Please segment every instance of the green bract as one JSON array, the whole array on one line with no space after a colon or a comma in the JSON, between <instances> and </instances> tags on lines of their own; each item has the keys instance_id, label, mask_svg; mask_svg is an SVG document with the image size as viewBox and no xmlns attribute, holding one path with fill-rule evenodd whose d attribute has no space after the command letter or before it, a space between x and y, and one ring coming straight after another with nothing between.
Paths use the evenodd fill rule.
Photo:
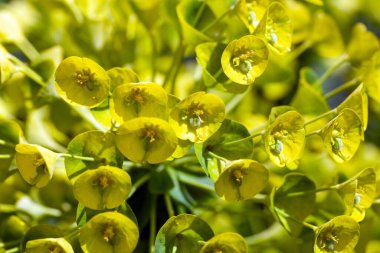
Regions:
<instances>
[{"instance_id":1,"label":"green bract","mask_svg":"<svg viewBox=\"0 0 380 253\"><path fill-rule=\"evenodd\" d=\"M379 51L372 56L371 64L369 66L365 66L366 71L363 77L363 83L366 88L367 93L369 97L370 97L377 102L380 103L380 51Z\"/></svg>"},{"instance_id":2,"label":"green bract","mask_svg":"<svg viewBox=\"0 0 380 253\"><path fill-rule=\"evenodd\" d=\"M187 214L183 214L169 218L159 231L156 238L155 245L156 249L156 253L170 253L174 251L184 253L192 253L201 251L202 245L198 242L202 241L206 241L213 237L214 233L207 223L193 215Z\"/></svg>"},{"instance_id":3,"label":"green bract","mask_svg":"<svg viewBox=\"0 0 380 253\"><path fill-rule=\"evenodd\" d=\"M104 212L96 215L88 221L80 233L79 240L82 250L86 253L96 253L100 252L105 253L132 253L137 244L139 236L139 231L137 225L127 217L117 212Z\"/></svg>"},{"instance_id":4,"label":"green bract","mask_svg":"<svg viewBox=\"0 0 380 253\"><path fill-rule=\"evenodd\" d=\"M285 7L279 2L272 2L268 7L264 16L261 20L259 24L254 33L255 35L262 36L278 53L283 54L289 52L291 48L292 36L292 26L290 18Z\"/></svg>"},{"instance_id":5,"label":"green bract","mask_svg":"<svg viewBox=\"0 0 380 253\"><path fill-rule=\"evenodd\" d=\"M235 40L231 41L227 46L223 52L221 60L222 67L225 74L234 82L241 84L248 85L253 83L256 77L260 76L265 70L268 63L268 59L269 51L264 41L258 37L254 35L247 35Z\"/></svg>"},{"instance_id":6,"label":"green bract","mask_svg":"<svg viewBox=\"0 0 380 253\"><path fill-rule=\"evenodd\" d=\"M160 163L164 161L172 155L177 146L177 139L173 130L167 122L161 119L155 118L142 117L130 120L121 126L116 133L116 144L121 153L132 161L140 163L143 162L147 162L153 164Z\"/></svg>"},{"instance_id":7,"label":"green bract","mask_svg":"<svg viewBox=\"0 0 380 253\"><path fill-rule=\"evenodd\" d=\"M268 0L249 1L245 0L239 0L236 5L235 10L236 10L239 17L247 27L248 28L250 33L253 33L256 28L266 13L266 11L268 4Z\"/></svg>"},{"instance_id":8,"label":"green bract","mask_svg":"<svg viewBox=\"0 0 380 253\"><path fill-rule=\"evenodd\" d=\"M74 251L71 245L63 238L43 238L45 239L40 239L32 240L28 241L26 245L26 253L57 253L74 253Z\"/></svg>"},{"instance_id":9,"label":"green bract","mask_svg":"<svg viewBox=\"0 0 380 253\"><path fill-rule=\"evenodd\" d=\"M106 71L95 62L87 58L81 58L74 55L63 60L57 69L55 74L56 86L58 92L67 102L79 105L83 105L89 107L95 107L104 101L108 96L110 88L110 81Z\"/></svg>"},{"instance_id":10,"label":"green bract","mask_svg":"<svg viewBox=\"0 0 380 253\"><path fill-rule=\"evenodd\" d=\"M270 124L265 136L265 149L271 160L277 165L281 167L290 166L299 159L305 143L305 137L304 120L302 116L298 112L294 111L288 111L276 117Z\"/></svg>"},{"instance_id":11,"label":"green bract","mask_svg":"<svg viewBox=\"0 0 380 253\"><path fill-rule=\"evenodd\" d=\"M225 117L225 109L224 102L217 96L213 94L208 94L204 92L196 92L183 100L173 108L170 114L169 123L173 128L178 138L185 140L189 140L192 142L203 142L216 132L221 125Z\"/></svg>"},{"instance_id":12,"label":"green bract","mask_svg":"<svg viewBox=\"0 0 380 253\"><path fill-rule=\"evenodd\" d=\"M120 85L130 83L135 83L139 82L139 78L135 72L128 68L115 67L106 71L110 79L110 90L112 91L117 87Z\"/></svg>"},{"instance_id":13,"label":"green bract","mask_svg":"<svg viewBox=\"0 0 380 253\"><path fill-rule=\"evenodd\" d=\"M80 175L75 181L73 185L73 190L75 198L82 204L87 207L95 210L110 209L114 208L122 204L127 198L131 189L131 179L128 173L116 167L108 166L100 166L98 169L88 170Z\"/></svg>"},{"instance_id":14,"label":"green bract","mask_svg":"<svg viewBox=\"0 0 380 253\"><path fill-rule=\"evenodd\" d=\"M268 179L268 172L266 168L259 163L253 160L244 159L242 160L237 160L226 166L223 171L219 176L215 184L215 190L217 194L223 198L228 201L236 201L249 199L254 197L258 193L266 186Z\"/></svg>"},{"instance_id":15,"label":"green bract","mask_svg":"<svg viewBox=\"0 0 380 253\"><path fill-rule=\"evenodd\" d=\"M131 119L139 117L148 117L167 118L167 109L168 97L166 92L160 85L153 83L131 83L120 85L114 89L110 103L110 109L113 116L120 124Z\"/></svg>"},{"instance_id":16,"label":"green bract","mask_svg":"<svg viewBox=\"0 0 380 253\"><path fill-rule=\"evenodd\" d=\"M24 180L30 184L39 188L46 186L52 178L55 164L58 158L58 154L55 153L38 145L30 144L16 144L16 163L19 171Z\"/></svg>"},{"instance_id":17,"label":"green bract","mask_svg":"<svg viewBox=\"0 0 380 253\"><path fill-rule=\"evenodd\" d=\"M352 218L348 216L342 215L344 216L338 216L334 218L328 222L319 227L316 231L316 236L314 246L314 253L327 253L331 252L342 253L350 253L354 248L359 240L360 231L359 224Z\"/></svg>"},{"instance_id":18,"label":"green bract","mask_svg":"<svg viewBox=\"0 0 380 253\"><path fill-rule=\"evenodd\" d=\"M331 121L329 123L322 131L323 140L326 147L330 155L336 162L340 163L348 161L353 157L357 150L360 144L362 132L362 123L360 119L356 113L350 109L346 108L341 111L341 113Z\"/></svg>"},{"instance_id":19,"label":"green bract","mask_svg":"<svg viewBox=\"0 0 380 253\"><path fill-rule=\"evenodd\" d=\"M8 53L6 49L0 44L0 85L7 81L16 71L16 67L13 63L9 61L8 57Z\"/></svg>"},{"instance_id":20,"label":"green bract","mask_svg":"<svg viewBox=\"0 0 380 253\"><path fill-rule=\"evenodd\" d=\"M248 251L248 247L243 237L236 233L228 232L227 232L215 236L206 242L206 243L202 248L200 252L201 253L247 253Z\"/></svg>"}]
</instances>

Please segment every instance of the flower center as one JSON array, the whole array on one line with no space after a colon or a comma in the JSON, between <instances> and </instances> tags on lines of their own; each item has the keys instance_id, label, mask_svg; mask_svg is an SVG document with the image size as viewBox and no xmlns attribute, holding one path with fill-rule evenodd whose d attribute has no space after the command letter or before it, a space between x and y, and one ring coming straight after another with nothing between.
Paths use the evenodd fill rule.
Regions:
<instances>
[{"instance_id":1,"label":"flower center","mask_svg":"<svg viewBox=\"0 0 380 253\"><path fill-rule=\"evenodd\" d=\"M86 88L90 91L94 90L95 86L97 86L95 77L95 73L92 73L90 69L84 69L81 71L77 71L74 77L75 80L78 85L83 88L85 87Z\"/></svg>"},{"instance_id":2,"label":"flower center","mask_svg":"<svg viewBox=\"0 0 380 253\"><path fill-rule=\"evenodd\" d=\"M106 224L105 225L103 231L103 239L108 243L112 245L114 243L115 237L117 233L117 230L113 224L108 223Z\"/></svg>"},{"instance_id":3,"label":"flower center","mask_svg":"<svg viewBox=\"0 0 380 253\"><path fill-rule=\"evenodd\" d=\"M232 174L235 182L239 185L241 185L244 177L246 174L243 170L239 169L236 169L232 171Z\"/></svg>"},{"instance_id":4,"label":"flower center","mask_svg":"<svg viewBox=\"0 0 380 253\"><path fill-rule=\"evenodd\" d=\"M61 253L63 252L61 248L57 246L53 245L51 245L50 247L49 245L48 251L49 249L49 253Z\"/></svg>"}]
</instances>

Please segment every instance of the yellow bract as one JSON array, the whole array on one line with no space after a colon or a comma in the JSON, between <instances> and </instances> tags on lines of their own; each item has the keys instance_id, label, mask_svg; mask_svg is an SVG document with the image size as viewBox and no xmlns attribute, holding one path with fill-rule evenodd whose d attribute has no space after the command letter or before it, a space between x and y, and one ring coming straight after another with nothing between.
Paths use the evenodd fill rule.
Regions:
<instances>
[{"instance_id":1,"label":"yellow bract","mask_svg":"<svg viewBox=\"0 0 380 253\"><path fill-rule=\"evenodd\" d=\"M44 187L52 179L55 164L58 157L58 154L55 153L38 145L30 144L16 144L16 163L19 171L24 180L30 184L39 188Z\"/></svg>"},{"instance_id":2,"label":"yellow bract","mask_svg":"<svg viewBox=\"0 0 380 253\"><path fill-rule=\"evenodd\" d=\"M87 207L95 210L110 209L114 208L122 204L127 198L131 189L131 179L128 173L116 167L108 166L100 166L98 169L88 170L80 175L75 181L73 185L73 192L76 199L82 204Z\"/></svg>"},{"instance_id":3,"label":"yellow bract","mask_svg":"<svg viewBox=\"0 0 380 253\"><path fill-rule=\"evenodd\" d=\"M301 114L295 111L289 111L280 115L271 123L265 136L265 149L270 158L276 165L281 167L288 166L292 166L300 157L304 147L305 143L305 137L304 120Z\"/></svg>"},{"instance_id":4,"label":"yellow bract","mask_svg":"<svg viewBox=\"0 0 380 253\"><path fill-rule=\"evenodd\" d=\"M68 242L63 238L46 238L42 239L39 239L28 241L26 245L26 253L74 253L74 251L70 243Z\"/></svg>"},{"instance_id":5,"label":"yellow bract","mask_svg":"<svg viewBox=\"0 0 380 253\"><path fill-rule=\"evenodd\" d=\"M113 91L117 86L128 83L135 83L139 82L139 78L135 72L128 68L115 67L106 71L110 79L110 90Z\"/></svg>"},{"instance_id":6,"label":"yellow bract","mask_svg":"<svg viewBox=\"0 0 380 253\"><path fill-rule=\"evenodd\" d=\"M368 96L375 100L376 102L380 103L380 51L379 51L372 56L370 64L366 65L365 66L365 71L363 79L363 84L365 85L367 92Z\"/></svg>"},{"instance_id":7,"label":"yellow bract","mask_svg":"<svg viewBox=\"0 0 380 253\"><path fill-rule=\"evenodd\" d=\"M246 242L244 238L238 234L230 232L226 232L215 236L206 242L206 243L202 248L200 252L201 253L247 253L248 251L248 247Z\"/></svg>"},{"instance_id":8,"label":"yellow bract","mask_svg":"<svg viewBox=\"0 0 380 253\"><path fill-rule=\"evenodd\" d=\"M57 69L55 74L56 86L58 92L61 97L68 102L79 105L83 105L89 107L94 107L98 105L107 98L110 87L110 81L106 71L95 62L87 58L83 58L75 56L71 56L63 60Z\"/></svg>"},{"instance_id":9,"label":"yellow bract","mask_svg":"<svg viewBox=\"0 0 380 253\"><path fill-rule=\"evenodd\" d=\"M113 118L120 123L122 123L128 120L138 117L154 117L166 119L167 117L167 111L168 97L166 92L160 85L153 83L131 83L127 84L123 84L119 86L113 91L112 98L110 101L110 108Z\"/></svg>"},{"instance_id":10,"label":"yellow bract","mask_svg":"<svg viewBox=\"0 0 380 253\"><path fill-rule=\"evenodd\" d=\"M226 167L220 175L215 183L215 190L217 194L223 198L228 201L235 201L244 200L252 198L264 188L268 180L268 172L266 168L259 163L253 160L244 159L242 160L238 160L233 162Z\"/></svg>"},{"instance_id":11,"label":"yellow bract","mask_svg":"<svg viewBox=\"0 0 380 253\"><path fill-rule=\"evenodd\" d=\"M309 35L311 23L312 21L310 11L303 3L296 1L287 1L287 8L289 12L290 18L290 19L293 25L293 29L292 40L294 44L297 44L307 39L308 34Z\"/></svg>"},{"instance_id":12,"label":"yellow bract","mask_svg":"<svg viewBox=\"0 0 380 253\"><path fill-rule=\"evenodd\" d=\"M268 0L249 1L243 0L239 0L236 6L236 10L239 17L243 22L249 30L250 33L254 33L253 32L256 28L264 16L268 4Z\"/></svg>"},{"instance_id":13,"label":"yellow bract","mask_svg":"<svg viewBox=\"0 0 380 253\"><path fill-rule=\"evenodd\" d=\"M359 229L359 224L352 218L348 216L342 215L344 216L338 216L334 218L328 222L319 227L316 231L316 236L314 246L314 253L328 253L332 252L337 253L347 253L352 252L356 245L359 239L360 233Z\"/></svg>"},{"instance_id":14,"label":"yellow bract","mask_svg":"<svg viewBox=\"0 0 380 253\"><path fill-rule=\"evenodd\" d=\"M352 109L344 108L342 112L327 125L322 131L323 140L328 152L335 161L339 163L342 163L351 159L356 152L360 144L362 131L362 124L360 119L356 113Z\"/></svg>"},{"instance_id":15,"label":"yellow bract","mask_svg":"<svg viewBox=\"0 0 380 253\"><path fill-rule=\"evenodd\" d=\"M263 36L268 43L268 44L272 46L278 54L283 54L290 51L292 42L292 26L290 18L285 7L281 3L277 2L272 2L268 7L266 12L255 31L254 34L259 36Z\"/></svg>"},{"instance_id":16,"label":"yellow bract","mask_svg":"<svg viewBox=\"0 0 380 253\"><path fill-rule=\"evenodd\" d=\"M142 117L130 120L121 126L117 131L115 140L118 148L122 154L132 161L140 163L143 162L147 162L152 164L161 163L171 156L176 148L178 142L174 131L166 121L156 118Z\"/></svg>"},{"instance_id":17,"label":"yellow bract","mask_svg":"<svg viewBox=\"0 0 380 253\"><path fill-rule=\"evenodd\" d=\"M82 250L86 253L132 253L137 244L139 236L139 231L137 225L129 218L117 212L104 212L106 213L101 213L95 216L88 221L82 230L79 236L79 240Z\"/></svg>"},{"instance_id":18,"label":"yellow bract","mask_svg":"<svg viewBox=\"0 0 380 253\"><path fill-rule=\"evenodd\" d=\"M224 102L217 96L213 94L207 94L204 92L196 92L180 102L172 109L169 120L170 125L172 126L178 138L185 140L189 140L192 142L203 142L219 129L225 117L225 109Z\"/></svg>"},{"instance_id":19,"label":"yellow bract","mask_svg":"<svg viewBox=\"0 0 380 253\"><path fill-rule=\"evenodd\" d=\"M253 83L256 77L260 76L266 68L268 63L268 59L269 51L266 44L263 40L258 37L254 35L247 35L235 40L231 41L224 50L222 54L221 60L221 64L224 72L229 79L239 84L248 85Z\"/></svg>"}]
</instances>

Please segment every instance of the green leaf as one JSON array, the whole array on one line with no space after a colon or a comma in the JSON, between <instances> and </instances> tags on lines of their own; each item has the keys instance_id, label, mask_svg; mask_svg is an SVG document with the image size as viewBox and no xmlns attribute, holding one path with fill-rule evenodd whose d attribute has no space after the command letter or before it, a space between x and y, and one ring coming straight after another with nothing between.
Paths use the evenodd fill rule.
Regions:
<instances>
[{"instance_id":1,"label":"green leaf","mask_svg":"<svg viewBox=\"0 0 380 253\"><path fill-rule=\"evenodd\" d=\"M277 189L274 188L271 194L271 205L270 207L275 216L286 230L293 236L296 238L304 227L286 216L289 216L302 222L313 210L315 205L316 197L315 191L316 189L314 182L304 175L296 173L292 173L285 176L283 184Z\"/></svg>"},{"instance_id":2,"label":"green leaf","mask_svg":"<svg viewBox=\"0 0 380 253\"><path fill-rule=\"evenodd\" d=\"M316 230L316 234L314 246L314 252L317 253L340 252L352 252L359 240L360 232L360 228L358 223L352 218L348 216L342 215L334 218L321 226Z\"/></svg>"},{"instance_id":3,"label":"green leaf","mask_svg":"<svg viewBox=\"0 0 380 253\"><path fill-rule=\"evenodd\" d=\"M96 130L92 131L89 131L76 136L68 145L67 150L68 154L86 157L91 157L95 158L95 161L86 161L69 157L65 157L65 166L67 175L70 180L72 180L77 176L84 172L88 169L93 169L98 167L102 165L108 165L112 166L121 167L122 166L123 158L117 149L115 143L113 134L109 133L105 133L101 131Z\"/></svg>"},{"instance_id":4,"label":"green leaf","mask_svg":"<svg viewBox=\"0 0 380 253\"><path fill-rule=\"evenodd\" d=\"M215 183L215 190L218 195L228 201L235 201L244 200L252 198L263 189L266 185L268 180L269 174L267 169L259 163L253 160L244 159L235 161L230 164L228 164L220 175Z\"/></svg>"},{"instance_id":5,"label":"green leaf","mask_svg":"<svg viewBox=\"0 0 380 253\"><path fill-rule=\"evenodd\" d=\"M174 184L171 178L169 173L165 167L161 166L160 165L157 169L152 172L151 173L151 177L155 180L149 180L149 189L151 193L158 194L164 194L170 191L174 186Z\"/></svg>"},{"instance_id":6,"label":"green leaf","mask_svg":"<svg viewBox=\"0 0 380 253\"><path fill-rule=\"evenodd\" d=\"M27 242L33 240L47 238L59 238L64 236L63 232L61 230L57 225L47 224L41 224L32 227L28 230L22 239L21 248L24 248ZM22 253L22 249L21 250Z\"/></svg>"},{"instance_id":7,"label":"green leaf","mask_svg":"<svg viewBox=\"0 0 380 253\"><path fill-rule=\"evenodd\" d=\"M236 253L247 253L248 251L248 247L246 242L244 238L240 235L236 233L229 232L225 232L217 235L207 241L200 252L201 253L221 252Z\"/></svg>"},{"instance_id":8,"label":"green leaf","mask_svg":"<svg viewBox=\"0 0 380 253\"><path fill-rule=\"evenodd\" d=\"M157 253L171 253L175 248L177 252L186 253L192 253L201 251L202 246L198 241L206 241L213 237L214 233L207 223L193 215L187 214L183 214L181 215L175 216L168 219L165 224L161 227L157 235L155 245Z\"/></svg>"}]
</instances>

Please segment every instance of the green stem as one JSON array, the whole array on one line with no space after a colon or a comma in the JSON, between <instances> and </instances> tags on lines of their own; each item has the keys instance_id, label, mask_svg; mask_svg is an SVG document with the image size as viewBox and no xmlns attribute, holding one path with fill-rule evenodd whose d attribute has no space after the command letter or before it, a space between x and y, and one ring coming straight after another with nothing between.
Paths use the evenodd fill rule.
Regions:
<instances>
[{"instance_id":1,"label":"green stem","mask_svg":"<svg viewBox=\"0 0 380 253\"><path fill-rule=\"evenodd\" d=\"M349 81L330 91L324 95L324 97L326 100L331 98L338 94L339 93L349 88L356 86L359 82L357 79L353 79Z\"/></svg>"},{"instance_id":2,"label":"green stem","mask_svg":"<svg viewBox=\"0 0 380 253\"><path fill-rule=\"evenodd\" d=\"M302 221L299 220L291 216L282 210L278 208L274 207L276 208L274 208L277 213L279 213L286 218L287 218L299 224L309 228L313 230L314 231L316 231L318 227L309 223Z\"/></svg>"},{"instance_id":3,"label":"green stem","mask_svg":"<svg viewBox=\"0 0 380 253\"><path fill-rule=\"evenodd\" d=\"M306 134L305 137L307 137L315 135L320 135L321 133L321 131L319 130L317 130Z\"/></svg>"},{"instance_id":4,"label":"green stem","mask_svg":"<svg viewBox=\"0 0 380 253\"><path fill-rule=\"evenodd\" d=\"M170 81L170 86L169 90L170 94L174 94L174 90L176 82L177 77L182 65L181 62L185 54L186 48L187 47L185 44L181 43L180 49L179 53L177 57L177 62L175 65L175 66L171 82Z\"/></svg>"},{"instance_id":5,"label":"green stem","mask_svg":"<svg viewBox=\"0 0 380 253\"><path fill-rule=\"evenodd\" d=\"M246 96L250 93L252 85L251 87L251 84L243 94L236 95L227 103L226 108L226 114L230 113Z\"/></svg>"},{"instance_id":6,"label":"green stem","mask_svg":"<svg viewBox=\"0 0 380 253\"><path fill-rule=\"evenodd\" d=\"M0 145L2 146L6 146L11 148L15 148L15 145L4 140L0 139Z\"/></svg>"},{"instance_id":7,"label":"green stem","mask_svg":"<svg viewBox=\"0 0 380 253\"><path fill-rule=\"evenodd\" d=\"M10 154L0 154L0 159L8 159L12 157L12 155Z\"/></svg>"},{"instance_id":8,"label":"green stem","mask_svg":"<svg viewBox=\"0 0 380 253\"><path fill-rule=\"evenodd\" d=\"M310 120L307 122L305 122L305 126L313 123L323 118L333 115L337 113L337 109L335 109L337 108L333 109L320 115L315 118Z\"/></svg>"},{"instance_id":9,"label":"green stem","mask_svg":"<svg viewBox=\"0 0 380 253\"><path fill-rule=\"evenodd\" d=\"M19 247L14 247L16 248L9 249L4 252L7 253L15 253L19 252L20 248L19 250Z\"/></svg>"},{"instance_id":10,"label":"green stem","mask_svg":"<svg viewBox=\"0 0 380 253\"><path fill-rule=\"evenodd\" d=\"M8 54L9 60L13 62L14 64L18 65L20 71L37 83L42 86L46 86L45 85L43 78L28 66L25 63L21 61L16 57L10 54Z\"/></svg>"},{"instance_id":11,"label":"green stem","mask_svg":"<svg viewBox=\"0 0 380 253\"><path fill-rule=\"evenodd\" d=\"M129 198L135 193L137 189L149 180L151 176L150 174L147 174L145 175L140 178L135 182L133 183L129 196Z\"/></svg>"},{"instance_id":12,"label":"green stem","mask_svg":"<svg viewBox=\"0 0 380 253\"><path fill-rule=\"evenodd\" d=\"M164 198L168 213L169 217L175 216L175 212L173 206L173 204L169 195L168 194L164 194Z\"/></svg>"},{"instance_id":13,"label":"green stem","mask_svg":"<svg viewBox=\"0 0 380 253\"><path fill-rule=\"evenodd\" d=\"M189 156L185 156L174 160L170 162L170 165L175 166L173 167L180 165L188 163L197 162L199 161L197 160L196 156L192 155L187 155Z\"/></svg>"},{"instance_id":14,"label":"green stem","mask_svg":"<svg viewBox=\"0 0 380 253\"><path fill-rule=\"evenodd\" d=\"M329 187L321 188L313 190L306 191L302 192L296 192L290 193L284 196L285 197L294 197L306 195L311 193L315 193L319 192L335 190L337 189L337 186L331 186Z\"/></svg>"},{"instance_id":15,"label":"green stem","mask_svg":"<svg viewBox=\"0 0 380 253\"><path fill-rule=\"evenodd\" d=\"M202 3L202 4L198 10L194 19L192 23L192 26L195 27L199 21L200 18L206 6L206 0L204 0Z\"/></svg>"},{"instance_id":16,"label":"green stem","mask_svg":"<svg viewBox=\"0 0 380 253\"><path fill-rule=\"evenodd\" d=\"M70 232L66 235L63 237L67 240L71 240L70 239L75 237L80 233L81 229L79 226L78 228L76 228L72 231Z\"/></svg>"},{"instance_id":17,"label":"green stem","mask_svg":"<svg viewBox=\"0 0 380 253\"><path fill-rule=\"evenodd\" d=\"M256 133L257 132L265 129L268 125L268 121L265 121L265 122L258 126L251 129L250 130L249 132L252 134L252 133Z\"/></svg>"},{"instance_id":18,"label":"green stem","mask_svg":"<svg viewBox=\"0 0 380 253\"><path fill-rule=\"evenodd\" d=\"M93 157L86 157L82 156L74 155L67 153L60 153L59 156L62 157L72 158L84 161L97 161L97 159Z\"/></svg>"},{"instance_id":19,"label":"green stem","mask_svg":"<svg viewBox=\"0 0 380 253\"><path fill-rule=\"evenodd\" d=\"M20 244L21 240L16 240L7 242L3 243L5 242L0 242L0 249L8 248L18 246Z\"/></svg>"},{"instance_id":20,"label":"green stem","mask_svg":"<svg viewBox=\"0 0 380 253\"><path fill-rule=\"evenodd\" d=\"M214 153L210 151L209 151L206 153L213 157L220 160L224 161L224 162L228 163L231 161Z\"/></svg>"},{"instance_id":21,"label":"green stem","mask_svg":"<svg viewBox=\"0 0 380 253\"><path fill-rule=\"evenodd\" d=\"M39 58L39 53L35 48L30 42L27 38L22 38L22 39L15 42L15 44L28 58L31 62L33 62L37 59Z\"/></svg>"},{"instance_id":22,"label":"green stem","mask_svg":"<svg viewBox=\"0 0 380 253\"><path fill-rule=\"evenodd\" d=\"M155 246L156 228L157 219L156 214L157 201L157 197L156 195L152 195L151 205L152 203L152 205L150 209L150 227L149 246L149 252L151 253L155 253Z\"/></svg>"},{"instance_id":23,"label":"green stem","mask_svg":"<svg viewBox=\"0 0 380 253\"><path fill-rule=\"evenodd\" d=\"M18 211L17 207L13 205L7 204L0 204L0 213L9 213Z\"/></svg>"},{"instance_id":24,"label":"green stem","mask_svg":"<svg viewBox=\"0 0 380 253\"><path fill-rule=\"evenodd\" d=\"M186 45L184 45L182 37L179 39L181 40L179 45L178 46L174 55L174 57L170 66L165 76L164 83L163 81L163 86L169 93L172 89L173 90L171 79L172 79L173 73L177 71L176 69L178 68L182 59L184 55L186 49Z\"/></svg>"},{"instance_id":25,"label":"green stem","mask_svg":"<svg viewBox=\"0 0 380 253\"><path fill-rule=\"evenodd\" d=\"M222 15L215 19L211 22L205 27L200 31L203 33L205 32L218 23L222 20L228 15L233 12L233 9L227 9L229 10L225 11Z\"/></svg>"},{"instance_id":26,"label":"green stem","mask_svg":"<svg viewBox=\"0 0 380 253\"><path fill-rule=\"evenodd\" d=\"M314 44L310 41L306 40L300 45L294 49L292 50L287 59L287 62L291 62L298 58L298 57L313 45Z\"/></svg>"},{"instance_id":27,"label":"green stem","mask_svg":"<svg viewBox=\"0 0 380 253\"><path fill-rule=\"evenodd\" d=\"M314 85L318 87L322 86L322 85L339 67L345 63L348 58L349 57L345 54L326 71L314 84Z\"/></svg>"},{"instance_id":28,"label":"green stem","mask_svg":"<svg viewBox=\"0 0 380 253\"><path fill-rule=\"evenodd\" d=\"M225 143L222 145L229 146L227 145L232 145L242 142L253 139L256 137L261 136L265 133L263 132L257 132L259 133L255 133L249 136L242 139L237 140Z\"/></svg>"},{"instance_id":29,"label":"green stem","mask_svg":"<svg viewBox=\"0 0 380 253\"><path fill-rule=\"evenodd\" d=\"M215 192L215 191L214 187L203 184L193 180L189 180L188 178L179 176L179 179L181 182L194 187L207 191L211 192Z\"/></svg>"}]
</instances>

